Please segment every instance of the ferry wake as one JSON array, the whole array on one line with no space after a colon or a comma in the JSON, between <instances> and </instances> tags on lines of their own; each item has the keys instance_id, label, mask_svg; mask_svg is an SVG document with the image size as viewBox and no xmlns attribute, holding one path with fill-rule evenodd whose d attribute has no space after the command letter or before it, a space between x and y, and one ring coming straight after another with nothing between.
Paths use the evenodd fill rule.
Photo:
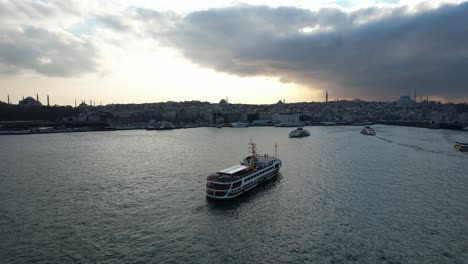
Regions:
<instances>
[{"instance_id":1,"label":"ferry wake","mask_svg":"<svg viewBox=\"0 0 468 264\"><path fill-rule=\"evenodd\" d=\"M275 143L275 156L271 156L267 154L262 155L258 155L256 151L256 144L251 141L249 144L249 150L251 155L247 157L238 165L225 169L207 177L206 194L207 198L223 200L234 198L252 189L277 175L283 163L277 157L277 147Z\"/></svg>"}]
</instances>

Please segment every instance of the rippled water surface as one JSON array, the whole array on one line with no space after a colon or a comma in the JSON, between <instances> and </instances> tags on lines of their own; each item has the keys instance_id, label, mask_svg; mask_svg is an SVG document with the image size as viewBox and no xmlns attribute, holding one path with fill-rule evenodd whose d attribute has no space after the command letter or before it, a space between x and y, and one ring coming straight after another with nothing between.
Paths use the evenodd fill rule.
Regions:
<instances>
[{"instance_id":1,"label":"rippled water surface","mask_svg":"<svg viewBox=\"0 0 468 264\"><path fill-rule=\"evenodd\" d=\"M289 128L203 128L168 131L129 131L9 136L0 137L0 263L309 263L466 263L468 256L468 155L452 150L453 140L468 141L468 132L385 126L376 126L377 137L359 135L360 127L309 127L311 137L299 139L288 139ZM275 141L279 146L279 156L283 163L280 176L232 202L215 203L205 199L205 181L208 174L236 164L247 155L247 143L251 137L258 145L259 151L273 153Z\"/></svg>"}]
</instances>

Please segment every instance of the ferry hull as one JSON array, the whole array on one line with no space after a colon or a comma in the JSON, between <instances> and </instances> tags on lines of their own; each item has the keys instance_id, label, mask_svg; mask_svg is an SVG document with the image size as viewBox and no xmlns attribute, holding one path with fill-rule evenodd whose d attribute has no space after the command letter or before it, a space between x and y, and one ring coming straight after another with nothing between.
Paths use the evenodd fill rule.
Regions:
<instances>
[{"instance_id":1,"label":"ferry hull","mask_svg":"<svg viewBox=\"0 0 468 264\"><path fill-rule=\"evenodd\" d=\"M229 200L237 197L251 190L260 185L273 178L277 176L279 172L279 168L267 174L265 178L263 180L259 181L252 185L247 187L246 188L234 193L230 192L225 196L217 196L208 194L207 190L206 196L208 199L213 200Z\"/></svg>"},{"instance_id":2,"label":"ferry hull","mask_svg":"<svg viewBox=\"0 0 468 264\"><path fill-rule=\"evenodd\" d=\"M464 143L459 143L457 142L453 147L454 149L459 151L462 152L468 152L468 144Z\"/></svg>"},{"instance_id":3,"label":"ferry hull","mask_svg":"<svg viewBox=\"0 0 468 264\"><path fill-rule=\"evenodd\" d=\"M311 136L309 135L306 134L302 135L290 135L289 138L301 138Z\"/></svg>"},{"instance_id":4,"label":"ferry hull","mask_svg":"<svg viewBox=\"0 0 468 264\"><path fill-rule=\"evenodd\" d=\"M376 135L375 131L361 131L360 133L364 135L373 136L374 136Z\"/></svg>"}]
</instances>

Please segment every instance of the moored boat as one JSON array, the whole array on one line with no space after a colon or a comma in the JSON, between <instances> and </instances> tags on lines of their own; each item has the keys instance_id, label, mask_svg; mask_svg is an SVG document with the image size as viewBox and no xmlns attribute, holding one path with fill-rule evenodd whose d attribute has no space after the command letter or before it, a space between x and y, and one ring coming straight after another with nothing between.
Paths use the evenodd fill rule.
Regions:
<instances>
[{"instance_id":1,"label":"moored boat","mask_svg":"<svg viewBox=\"0 0 468 264\"><path fill-rule=\"evenodd\" d=\"M168 130L177 128L171 123L166 121L162 121L155 124L156 125L149 126L145 129L150 130Z\"/></svg>"},{"instance_id":2,"label":"moored boat","mask_svg":"<svg viewBox=\"0 0 468 264\"><path fill-rule=\"evenodd\" d=\"M468 152L468 143L455 142L454 147L453 145L454 149L455 149L462 152Z\"/></svg>"},{"instance_id":3,"label":"moored boat","mask_svg":"<svg viewBox=\"0 0 468 264\"><path fill-rule=\"evenodd\" d=\"M240 165L236 165L218 172L207 177L206 194L207 198L222 200L231 199L240 195L252 189L277 175L283 163L276 156L264 155L258 155L256 152L256 144L251 141L249 144L250 146L251 155L245 158Z\"/></svg>"},{"instance_id":4,"label":"moored boat","mask_svg":"<svg viewBox=\"0 0 468 264\"><path fill-rule=\"evenodd\" d=\"M231 123L231 127L236 128L244 128L248 127L248 123L238 122L233 122L235 123Z\"/></svg>"},{"instance_id":5,"label":"moored boat","mask_svg":"<svg viewBox=\"0 0 468 264\"><path fill-rule=\"evenodd\" d=\"M308 130L304 129L301 127L298 128L290 132L289 135L290 138L300 138L310 136L310 132Z\"/></svg>"},{"instance_id":6,"label":"moored boat","mask_svg":"<svg viewBox=\"0 0 468 264\"><path fill-rule=\"evenodd\" d=\"M374 129L368 126L367 126L363 128L360 133L365 135L369 135L374 136L376 135L376 133Z\"/></svg>"},{"instance_id":7,"label":"moored boat","mask_svg":"<svg viewBox=\"0 0 468 264\"><path fill-rule=\"evenodd\" d=\"M304 122L281 122L274 124L274 127L303 127L305 126Z\"/></svg>"}]
</instances>

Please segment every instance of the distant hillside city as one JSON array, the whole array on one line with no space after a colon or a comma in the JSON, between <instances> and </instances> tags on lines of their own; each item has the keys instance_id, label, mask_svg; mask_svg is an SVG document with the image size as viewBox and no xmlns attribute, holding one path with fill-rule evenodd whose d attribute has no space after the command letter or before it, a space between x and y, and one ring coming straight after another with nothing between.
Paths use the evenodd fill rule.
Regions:
<instances>
[{"instance_id":1,"label":"distant hillside city","mask_svg":"<svg viewBox=\"0 0 468 264\"><path fill-rule=\"evenodd\" d=\"M326 99L322 102L285 103L281 100L274 104L255 105L251 104L232 104L223 99L218 103L194 101L133 104L119 104L97 105L92 100L88 104L83 101L78 105L72 106L64 106L50 105L48 95L45 103L39 101L39 96L25 98L15 105L10 102L0 102L0 129L26 129L34 127L60 127L64 128L77 127L94 127L110 129L132 129L145 128L148 124L160 121L168 121L180 127L212 126L222 124L227 126L235 122L244 122L251 126L269 126L277 124L330 125L357 125L367 123L374 123L438 128L462 128L468 125L468 105L464 103L458 104L450 103L444 104L439 102L424 100L417 101L407 96L402 96L394 102L368 102L357 99L353 100L328 101L328 93Z\"/></svg>"}]
</instances>

